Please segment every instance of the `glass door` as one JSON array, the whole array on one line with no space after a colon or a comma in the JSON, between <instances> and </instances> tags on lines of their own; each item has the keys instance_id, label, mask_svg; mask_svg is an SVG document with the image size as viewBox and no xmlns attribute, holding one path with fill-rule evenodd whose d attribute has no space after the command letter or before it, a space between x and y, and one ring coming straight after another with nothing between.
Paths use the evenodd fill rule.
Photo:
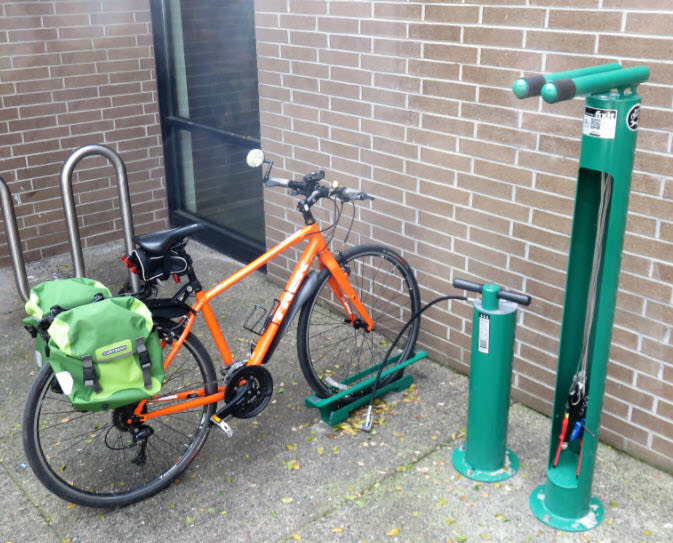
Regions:
<instances>
[{"instance_id":1,"label":"glass door","mask_svg":"<svg viewBox=\"0 0 673 543\"><path fill-rule=\"evenodd\" d=\"M249 149L260 145L260 138L253 0L151 0L161 119L171 224L179 225L195 221L203 222L207 227L199 239L211 246L239 260L250 261L265 251L263 196L260 170L247 167L244 157Z\"/></svg>"}]
</instances>

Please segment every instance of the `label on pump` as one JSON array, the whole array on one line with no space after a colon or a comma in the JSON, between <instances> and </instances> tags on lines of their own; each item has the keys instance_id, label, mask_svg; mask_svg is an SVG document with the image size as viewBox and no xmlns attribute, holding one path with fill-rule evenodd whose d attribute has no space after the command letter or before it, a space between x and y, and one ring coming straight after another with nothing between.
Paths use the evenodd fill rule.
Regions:
<instances>
[{"instance_id":1,"label":"label on pump","mask_svg":"<svg viewBox=\"0 0 673 543\"><path fill-rule=\"evenodd\" d=\"M600 109L586 106L585 110L583 126L583 134L604 139L614 139L617 125L617 110L605 109Z\"/></svg>"},{"instance_id":2,"label":"label on pump","mask_svg":"<svg viewBox=\"0 0 673 543\"><path fill-rule=\"evenodd\" d=\"M478 351L485 354L489 354L490 338L490 317L488 314L481 313L479 314L478 335Z\"/></svg>"}]
</instances>

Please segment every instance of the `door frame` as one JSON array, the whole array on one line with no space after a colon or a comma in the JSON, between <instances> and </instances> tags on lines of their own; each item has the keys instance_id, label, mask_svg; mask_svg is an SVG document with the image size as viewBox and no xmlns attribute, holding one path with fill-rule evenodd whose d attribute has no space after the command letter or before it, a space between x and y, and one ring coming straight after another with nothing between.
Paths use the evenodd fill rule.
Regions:
<instances>
[{"instance_id":1,"label":"door frame","mask_svg":"<svg viewBox=\"0 0 673 543\"><path fill-rule=\"evenodd\" d=\"M164 157L169 222L173 227L198 222L203 223L206 227L194 236L197 240L222 253L242 262L250 262L266 251L266 246L262 243L181 208L180 166L182 158L178 135L179 131L196 132L203 132L224 142L242 145L252 148L262 146L259 139L238 134L192 121L178 115L177 100L174 91L175 76L170 69L173 65L171 35L167 30L171 27L170 14L166 6L167 0L150 0L157 79L157 90Z\"/></svg>"}]
</instances>

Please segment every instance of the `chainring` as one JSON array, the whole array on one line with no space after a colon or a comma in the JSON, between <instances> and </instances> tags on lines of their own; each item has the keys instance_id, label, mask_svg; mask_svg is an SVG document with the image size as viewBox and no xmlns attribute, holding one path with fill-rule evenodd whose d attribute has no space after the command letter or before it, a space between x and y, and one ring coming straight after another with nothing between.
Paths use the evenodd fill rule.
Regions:
<instances>
[{"instance_id":1,"label":"chainring","mask_svg":"<svg viewBox=\"0 0 673 543\"><path fill-rule=\"evenodd\" d=\"M235 406L232 406L231 415L235 417L244 419L253 417L260 413L268 404L271 398L273 391L273 382L271 374L266 368L258 365L252 365L250 366L243 366L234 370L231 374L227 376L227 383L225 391L224 400L226 405L233 400L242 387L249 385L249 389Z\"/></svg>"}]
</instances>

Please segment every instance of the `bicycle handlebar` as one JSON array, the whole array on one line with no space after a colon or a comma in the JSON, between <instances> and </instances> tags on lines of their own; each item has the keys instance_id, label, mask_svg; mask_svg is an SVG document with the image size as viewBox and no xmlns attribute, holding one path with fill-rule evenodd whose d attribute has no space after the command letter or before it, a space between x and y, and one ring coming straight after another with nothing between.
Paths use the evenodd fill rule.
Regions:
<instances>
[{"instance_id":1,"label":"bicycle handlebar","mask_svg":"<svg viewBox=\"0 0 673 543\"><path fill-rule=\"evenodd\" d=\"M498 298L510 301L521 305L528 306L531 302L531 298L529 295L508 291L500 290L496 293ZM485 285L462 279L456 278L453 282L453 287L461 289L481 293Z\"/></svg>"},{"instance_id":2,"label":"bicycle handlebar","mask_svg":"<svg viewBox=\"0 0 673 543\"><path fill-rule=\"evenodd\" d=\"M281 187L293 190L298 193L306 196L305 204L310 207L320 199L326 197L334 196L345 202L360 200L374 200L374 197L363 191L359 191L345 187L332 188L322 185L308 176L313 174L307 174L304 181L296 181L288 179L269 177L263 181L266 187Z\"/></svg>"},{"instance_id":3,"label":"bicycle handlebar","mask_svg":"<svg viewBox=\"0 0 673 543\"><path fill-rule=\"evenodd\" d=\"M363 191L358 191L344 187L340 187L334 191L335 195L343 201L346 202L358 200L374 200L375 198Z\"/></svg>"},{"instance_id":4,"label":"bicycle handlebar","mask_svg":"<svg viewBox=\"0 0 673 543\"><path fill-rule=\"evenodd\" d=\"M339 187L336 182L330 186L321 183L325 176L324 170L315 170L304 175L301 181L272 177L270 175L273 165L273 161L265 159L262 150L254 149L247 154L246 161L250 167L258 167L265 163L268 165L262 180L266 187L281 187L292 190L294 195L300 194L305 199L299 202L298 208L306 217L310 217L310 208L322 198L336 198L344 202L350 202L358 200L374 200L374 198L363 191L359 191L345 187Z\"/></svg>"}]
</instances>

